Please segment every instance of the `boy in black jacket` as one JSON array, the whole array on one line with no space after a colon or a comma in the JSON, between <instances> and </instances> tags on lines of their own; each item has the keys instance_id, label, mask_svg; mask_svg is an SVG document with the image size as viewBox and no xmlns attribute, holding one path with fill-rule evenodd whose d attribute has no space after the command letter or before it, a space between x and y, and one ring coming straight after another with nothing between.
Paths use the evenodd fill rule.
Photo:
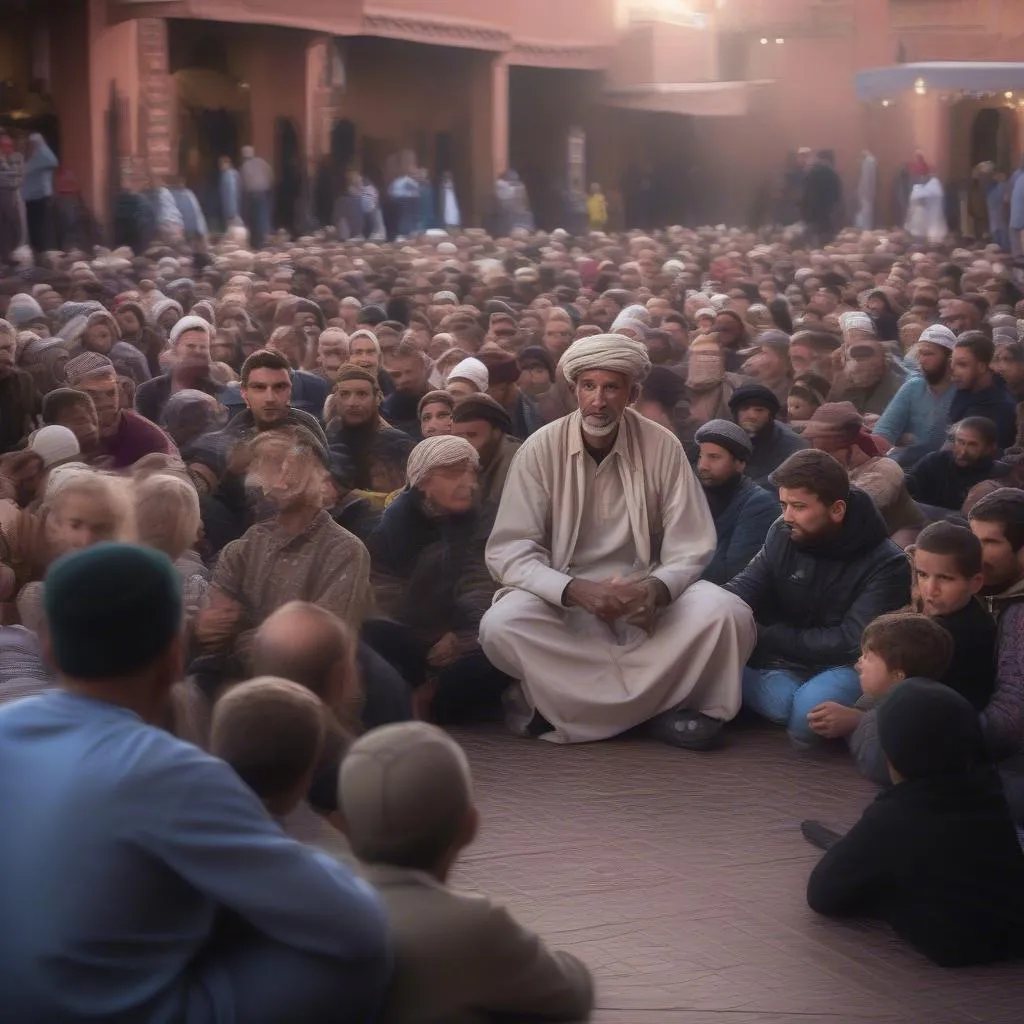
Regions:
<instances>
[{"instance_id":1,"label":"boy in black jacket","mask_svg":"<svg viewBox=\"0 0 1024 1024\"><path fill-rule=\"evenodd\" d=\"M983 743L977 714L966 699L950 688L928 680L912 679L899 684L882 703L878 713L879 734L894 786L881 793L842 839L824 829L810 840L829 848L809 879L806 898L811 909L828 916L868 916L884 919L903 939L941 967L991 962L1024 953L1024 857L995 772L983 762Z\"/></svg>"},{"instance_id":2,"label":"boy in black jacket","mask_svg":"<svg viewBox=\"0 0 1024 1024\"><path fill-rule=\"evenodd\" d=\"M948 522L937 522L926 527L918 537L913 554L915 581L922 604L922 611L948 631L954 639L953 658L947 670L938 680L964 695L979 713L986 707L995 689L997 628L995 622L976 597L983 585L981 543L969 528Z\"/></svg>"}]
</instances>

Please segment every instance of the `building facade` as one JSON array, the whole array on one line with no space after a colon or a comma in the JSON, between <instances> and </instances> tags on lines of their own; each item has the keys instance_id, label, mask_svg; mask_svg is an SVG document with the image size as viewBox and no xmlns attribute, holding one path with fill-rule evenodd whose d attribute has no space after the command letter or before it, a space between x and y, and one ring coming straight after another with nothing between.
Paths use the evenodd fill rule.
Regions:
<instances>
[{"instance_id":1,"label":"building facade","mask_svg":"<svg viewBox=\"0 0 1024 1024\"><path fill-rule=\"evenodd\" d=\"M284 0L0 0L0 124L44 131L90 204L103 217L129 167L164 178L182 177L202 197L216 188L217 159L251 145L276 168L277 219L288 226L326 218L351 166L383 186L407 160L454 178L467 223L486 222L496 175L513 166L527 184L539 222L549 228L566 220L569 190L602 181L617 223L754 222L767 217L789 156L800 146L832 149L852 190L862 152L869 148L879 160L880 219L888 216L885 185L918 149L948 179L963 179L981 159L1014 166L1019 160L1024 84L1013 58L1024 39L1024 3L1003 0ZM987 62L997 75L957 78L950 62Z\"/></svg>"}]
</instances>

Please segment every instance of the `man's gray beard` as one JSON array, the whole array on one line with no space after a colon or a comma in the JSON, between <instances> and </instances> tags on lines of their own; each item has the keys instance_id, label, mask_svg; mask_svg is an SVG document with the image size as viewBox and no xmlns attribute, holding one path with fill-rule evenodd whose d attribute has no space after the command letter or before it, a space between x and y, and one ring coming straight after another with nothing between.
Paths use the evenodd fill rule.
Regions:
<instances>
[{"instance_id":1,"label":"man's gray beard","mask_svg":"<svg viewBox=\"0 0 1024 1024\"><path fill-rule=\"evenodd\" d=\"M585 433L595 437L606 437L613 433L618 429L621 420L621 416L608 424L599 427L591 425L584 417L583 422L583 429Z\"/></svg>"}]
</instances>

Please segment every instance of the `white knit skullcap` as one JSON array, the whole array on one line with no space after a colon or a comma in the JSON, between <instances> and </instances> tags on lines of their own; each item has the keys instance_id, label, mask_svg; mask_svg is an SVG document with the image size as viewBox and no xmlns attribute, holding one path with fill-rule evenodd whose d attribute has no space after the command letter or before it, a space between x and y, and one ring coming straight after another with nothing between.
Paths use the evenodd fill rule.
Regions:
<instances>
[{"instance_id":1,"label":"white knit skullcap","mask_svg":"<svg viewBox=\"0 0 1024 1024\"><path fill-rule=\"evenodd\" d=\"M446 384L455 379L465 380L474 385L481 392L486 392L489 386L489 372L487 367L480 359L470 356L456 364L446 378Z\"/></svg>"},{"instance_id":2,"label":"white knit skullcap","mask_svg":"<svg viewBox=\"0 0 1024 1024\"><path fill-rule=\"evenodd\" d=\"M579 339L573 342L563 355L559 363L567 380L574 384L582 373L592 370L602 370L624 374L636 382L642 382L647 376L651 367L649 355L645 345L626 336L615 334L604 334Z\"/></svg>"},{"instance_id":3,"label":"white knit skullcap","mask_svg":"<svg viewBox=\"0 0 1024 1024\"><path fill-rule=\"evenodd\" d=\"M417 487L432 470L469 462L475 468L479 468L479 457L475 448L466 439L452 435L437 435L419 442L413 449L408 458L406 475L408 486Z\"/></svg>"},{"instance_id":4,"label":"white knit skullcap","mask_svg":"<svg viewBox=\"0 0 1024 1024\"><path fill-rule=\"evenodd\" d=\"M844 336L848 336L852 331L861 331L870 334L873 336L876 334L874 325L869 315L865 313L856 311L850 311L840 315L839 320L840 326Z\"/></svg>"},{"instance_id":5,"label":"white knit skullcap","mask_svg":"<svg viewBox=\"0 0 1024 1024\"><path fill-rule=\"evenodd\" d=\"M179 338L184 332L198 330L204 332L209 339L212 335L213 331L211 323L198 315L187 315L178 320L171 329L169 333L169 341L173 346Z\"/></svg>"},{"instance_id":6,"label":"white knit skullcap","mask_svg":"<svg viewBox=\"0 0 1024 1024\"><path fill-rule=\"evenodd\" d=\"M28 447L42 458L44 465L48 469L68 460L78 458L81 453L80 446L76 436L69 428L55 424L42 427L31 435Z\"/></svg>"}]
</instances>

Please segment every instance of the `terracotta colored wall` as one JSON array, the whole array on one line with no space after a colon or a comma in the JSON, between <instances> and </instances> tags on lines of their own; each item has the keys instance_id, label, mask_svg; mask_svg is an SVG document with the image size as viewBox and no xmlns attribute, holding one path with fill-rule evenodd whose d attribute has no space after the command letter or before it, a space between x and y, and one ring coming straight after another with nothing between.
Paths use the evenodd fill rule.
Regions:
<instances>
[{"instance_id":1,"label":"terracotta colored wall","mask_svg":"<svg viewBox=\"0 0 1024 1024\"><path fill-rule=\"evenodd\" d=\"M131 153L137 152L137 99L139 88L138 45L137 25L133 20L112 25L108 20L108 10L104 0L89 0L89 28L87 38L90 67L88 90L90 101L89 123L92 158L91 204L102 220L107 204L107 186L109 170L106 113L110 103L111 82L116 82L118 92L129 98L129 114L124 125L125 149Z\"/></svg>"},{"instance_id":2,"label":"terracotta colored wall","mask_svg":"<svg viewBox=\"0 0 1024 1024\"><path fill-rule=\"evenodd\" d=\"M641 24L633 27L623 34L612 58L609 76L610 84L617 87L686 81L714 81L718 79L718 50L715 35L709 31L681 25Z\"/></svg>"},{"instance_id":3,"label":"terracotta colored wall","mask_svg":"<svg viewBox=\"0 0 1024 1024\"><path fill-rule=\"evenodd\" d=\"M90 77L90 56L88 3L69 2L61 7L51 23L51 93L60 118L61 158L63 165L74 172L86 197L93 196L95 173L93 162L93 146Z\"/></svg>"},{"instance_id":4,"label":"terracotta colored wall","mask_svg":"<svg viewBox=\"0 0 1024 1024\"><path fill-rule=\"evenodd\" d=\"M231 44L243 79L249 83L250 103L250 142L272 165L275 146L275 125L278 117L288 117L296 123L303 146L307 137L306 72L307 47L312 39L309 33L254 26L247 30L231 34Z\"/></svg>"}]
</instances>

